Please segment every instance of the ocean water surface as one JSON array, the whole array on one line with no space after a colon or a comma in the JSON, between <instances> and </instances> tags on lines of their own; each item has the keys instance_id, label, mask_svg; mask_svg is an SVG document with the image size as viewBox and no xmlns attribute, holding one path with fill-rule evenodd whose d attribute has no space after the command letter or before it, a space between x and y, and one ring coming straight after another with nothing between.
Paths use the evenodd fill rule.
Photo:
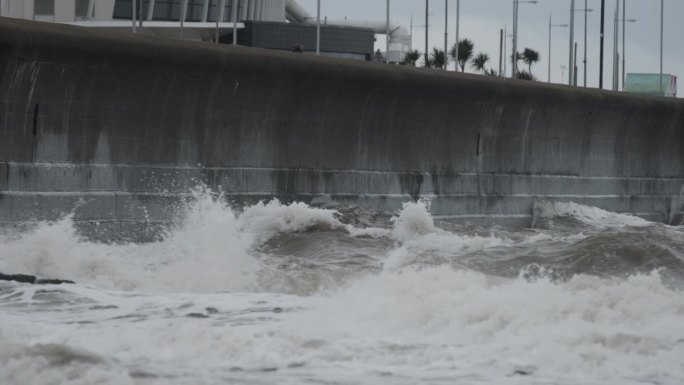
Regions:
<instances>
[{"instance_id":1,"label":"ocean water surface","mask_svg":"<svg viewBox=\"0 0 684 385\"><path fill-rule=\"evenodd\" d=\"M351 207L317 208L300 203L284 204L274 201L234 210L209 191L198 191L175 226L158 242L142 244L102 244L80 239L69 217L22 232L0 236L0 272L74 280L76 284L40 285L0 281L0 384L576 384L684 384L684 230L572 203L537 203L533 229L513 230L495 227L459 226L432 218L428 201L408 202L398 213L386 214Z\"/></svg>"}]
</instances>

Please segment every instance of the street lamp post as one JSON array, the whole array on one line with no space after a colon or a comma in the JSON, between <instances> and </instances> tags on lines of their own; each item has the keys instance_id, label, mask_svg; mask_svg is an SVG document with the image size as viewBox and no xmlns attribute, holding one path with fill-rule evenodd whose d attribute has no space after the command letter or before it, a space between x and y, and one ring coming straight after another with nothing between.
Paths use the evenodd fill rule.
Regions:
<instances>
[{"instance_id":1,"label":"street lamp post","mask_svg":"<svg viewBox=\"0 0 684 385\"><path fill-rule=\"evenodd\" d=\"M511 72L512 78L516 78L517 72L517 29L518 7L519 0L513 0L513 31L512 44L511 63L512 61Z\"/></svg>"},{"instance_id":2,"label":"street lamp post","mask_svg":"<svg viewBox=\"0 0 684 385\"><path fill-rule=\"evenodd\" d=\"M571 0L570 19L569 43L569 60L568 71L569 85L573 86L573 57L574 35L574 24L575 4L575 0Z\"/></svg>"},{"instance_id":3,"label":"street lamp post","mask_svg":"<svg viewBox=\"0 0 684 385\"><path fill-rule=\"evenodd\" d=\"M513 26L512 49L512 53L511 57L512 65L512 77L515 78L518 72L517 67L517 60L518 26L519 4L522 3L536 4L538 0L513 0Z\"/></svg>"},{"instance_id":4,"label":"street lamp post","mask_svg":"<svg viewBox=\"0 0 684 385\"><path fill-rule=\"evenodd\" d=\"M585 0L584 13L584 43L583 50L584 48L583 67L583 78L584 82L583 85L586 89L587 85L587 34L588 14L589 10L587 6L588 0Z\"/></svg>"},{"instance_id":5,"label":"street lamp post","mask_svg":"<svg viewBox=\"0 0 684 385\"><path fill-rule=\"evenodd\" d=\"M456 30L455 34L456 44L456 57L455 70L458 71L458 57L459 45L460 39L459 41L460 13L460 0L457 0L456 5Z\"/></svg>"},{"instance_id":6,"label":"street lamp post","mask_svg":"<svg viewBox=\"0 0 684 385\"><path fill-rule=\"evenodd\" d=\"M507 25L505 25L504 30L504 44L503 49L504 53L503 54L504 58L503 62L503 72L500 76L505 77L507 73L507 61L505 58L506 57L508 53L507 48L507 44L508 38L513 36L512 34L508 34L507 27Z\"/></svg>"},{"instance_id":7,"label":"street lamp post","mask_svg":"<svg viewBox=\"0 0 684 385\"><path fill-rule=\"evenodd\" d=\"M548 49L548 81L550 84L551 80L551 65L552 51L551 40L552 28L555 27L568 27L568 24L552 24L552 15L550 14L549 18Z\"/></svg>"},{"instance_id":8,"label":"street lamp post","mask_svg":"<svg viewBox=\"0 0 684 385\"><path fill-rule=\"evenodd\" d=\"M386 46L385 59L385 63L387 64L389 63L389 59L390 37L390 0L387 0L386 5Z\"/></svg>"},{"instance_id":9,"label":"street lamp post","mask_svg":"<svg viewBox=\"0 0 684 385\"><path fill-rule=\"evenodd\" d=\"M445 71L448 70L447 63L448 65L448 57L447 53L448 47L448 0L445 0L445 20L444 41L444 59L443 68Z\"/></svg>"},{"instance_id":10,"label":"street lamp post","mask_svg":"<svg viewBox=\"0 0 684 385\"><path fill-rule=\"evenodd\" d=\"M626 37L626 30L625 26L626 22L634 23L638 21L635 19L625 19L624 17L626 13L624 11L624 6L625 4L623 0L623 19L618 20L622 22L622 53L621 51L622 59L622 74L621 78L622 82L622 89L624 90L625 85L626 69L625 71L626 53L625 43Z\"/></svg>"},{"instance_id":11,"label":"street lamp post","mask_svg":"<svg viewBox=\"0 0 684 385\"><path fill-rule=\"evenodd\" d=\"M594 10L587 8L587 0L585 0L585 8L581 9L575 9L576 12L584 12L584 50L583 67L584 75L583 73L584 79L584 87L586 87L587 81L587 39L588 13ZM573 73L574 75L573 80L573 84L577 85L578 81L576 71L577 73L577 67L573 64ZM577 59L577 54L575 49L574 55L575 55L573 63L576 63Z\"/></svg>"},{"instance_id":12,"label":"street lamp post","mask_svg":"<svg viewBox=\"0 0 684 385\"><path fill-rule=\"evenodd\" d=\"M625 26L626 22L626 0L623 0L623 5L622 9L623 13L622 18L622 88L624 92L625 74L625 34L626 30Z\"/></svg>"},{"instance_id":13,"label":"street lamp post","mask_svg":"<svg viewBox=\"0 0 684 385\"><path fill-rule=\"evenodd\" d=\"M613 63L613 91L617 91L619 88L619 73L619 54L618 50L619 34L619 18L620 0L616 0L615 12L614 21L614 26Z\"/></svg>"},{"instance_id":14,"label":"street lamp post","mask_svg":"<svg viewBox=\"0 0 684 385\"><path fill-rule=\"evenodd\" d=\"M429 10L429 0L426 0L425 3L425 54L424 52L425 67L428 67L429 60L428 45L428 32L429 24L428 20Z\"/></svg>"},{"instance_id":15,"label":"street lamp post","mask_svg":"<svg viewBox=\"0 0 684 385\"><path fill-rule=\"evenodd\" d=\"M603 89L603 79L604 57L604 39L605 17L605 0L601 0L601 8L600 31L600 44L599 67L599 89Z\"/></svg>"},{"instance_id":16,"label":"street lamp post","mask_svg":"<svg viewBox=\"0 0 684 385\"><path fill-rule=\"evenodd\" d=\"M320 4L320 0L317 0L317 13L316 34L316 55L320 55Z\"/></svg>"},{"instance_id":17,"label":"street lamp post","mask_svg":"<svg viewBox=\"0 0 684 385\"><path fill-rule=\"evenodd\" d=\"M659 82L660 86L659 89L661 93L664 97L662 80L663 74L663 42L664 20L664 0L661 0L661 9L660 32L660 77Z\"/></svg>"}]
</instances>

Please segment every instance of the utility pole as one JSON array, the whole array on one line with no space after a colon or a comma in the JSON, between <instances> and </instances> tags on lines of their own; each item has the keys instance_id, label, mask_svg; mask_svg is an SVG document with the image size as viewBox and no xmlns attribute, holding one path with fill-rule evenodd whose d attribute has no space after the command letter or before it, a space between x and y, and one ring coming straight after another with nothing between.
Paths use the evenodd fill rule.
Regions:
<instances>
[{"instance_id":1,"label":"utility pole","mask_svg":"<svg viewBox=\"0 0 684 385\"><path fill-rule=\"evenodd\" d=\"M516 78L517 72L517 28L518 8L518 4L519 0L513 0L513 26L512 47L511 60L512 64L511 71L512 78Z\"/></svg>"},{"instance_id":2,"label":"utility pole","mask_svg":"<svg viewBox=\"0 0 684 385\"><path fill-rule=\"evenodd\" d=\"M549 37L548 42L548 59L547 61L548 67L547 82L549 83L551 82L550 77L551 79L551 58L552 50L551 43L552 23L552 15L550 12L549 19L549 29L548 33Z\"/></svg>"},{"instance_id":3,"label":"utility pole","mask_svg":"<svg viewBox=\"0 0 684 385\"><path fill-rule=\"evenodd\" d=\"M660 87L659 86L660 92L664 97L663 85L662 83L663 73L663 47L664 33L663 35L664 27L664 0L661 0L661 9L660 32L660 77L659 81Z\"/></svg>"},{"instance_id":4,"label":"utility pole","mask_svg":"<svg viewBox=\"0 0 684 385\"><path fill-rule=\"evenodd\" d=\"M574 41L574 24L575 4L575 0L571 0L570 17L569 45L569 54L568 77L569 81L568 84L572 86L573 85L574 71L573 51Z\"/></svg>"},{"instance_id":5,"label":"utility pole","mask_svg":"<svg viewBox=\"0 0 684 385\"><path fill-rule=\"evenodd\" d=\"M499 69L498 76L501 76L502 72L503 58L503 50L504 34L504 30L502 29L500 29L500 43L499 62Z\"/></svg>"},{"instance_id":6,"label":"utility pole","mask_svg":"<svg viewBox=\"0 0 684 385\"><path fill-rule=\"evenodd\" d=\"M552 24L552 16L550 13L549 18L549 23L548 44L548 82L550 83L551 74L552 52L551 38L552 30L553 27L568 27L568 24Z\"/></svg>"},{"instance_id":7,"label":"utility pole","mask_svg":"<svg viewBox=\"0 0 684 385\"><path fill-rule=\"evenodd\" d=\"M429 0L426 0L425 3L425 54L424 52L425 67L428 67L429 60L428 45L428 29L429 25L428 20L429 4Z\"/></svg>"},{"instance_id":8,"label":"utility pole","mask_svg":"<svg viewBox=\"0 0 684 385\"><path fill-rule=\"evenodd\" d=\"M625 62L626 58L625 49L625 39L626 33L625 35L626 30L625 26L626 20L626 0L623 0L623 5L622 10L623 14L622 21L622 73L622 89L624 92L625 78Z\"/></svg>"},{"instance_id":9,"label":"utility pole","mask_svg":"<svg viewBox=\"0 0 684 385\"><path fill-rule=\"evenodd\" d=\"M517 44L518 46L518 23L519 5L522 1L522 3L536 4L538 0L513 0L513 26L512 49L512 53L511 57L512 65L512 78L516 78L518 71L517 67L518 57Z\"/></svg>"},{"instance_id":10,"label":"utility pole","mask_svg":"<svg viewBox=\"0 0 684 385\"><path fill-rule=\"evenodd\" d=\"M507 72L507 58L506 60L507 52L507 41L509 36L507 32L507 25L505 25L504 30L504 45L503 50L504 52L503 57L504 55L503 66L503 73L499 75L505 77Z\"/></svg>"},{"instance_id":11,"label":"utility pole","mask_svg":"<svg viewBox=\"0 0 684 385\"><path fill-rule=\"evenodd\" d=\"M317 0L317 16L316 37L316 55L320 55L320 0Z\"/></svg>"},{"instance_id":12,"label":"utility pole","mask_svg":"<svg viewBox=\"0 0 684 385\"><path fill-rule=\"evenodd\" d=\"M448 53L447 55L448 49L448 0L445 0L445 20L444 41L444 59L443 68L445 71L449 68L447 67L448 61Z\"/></svg>"},{"instance_id":13,"label":"utility pole","mask_svg":"<svg viewBox=\"0 0 684 385\"><path fill-rule=\"evenodd\" d=\"M604 39L605 17L605 0L601 0L601 9L600 32L600 55L599 59L600 63L599 66L599 89L603 89L603 79L604 57Z\"/></svg>"},{"instance_id":14,"label":"utility pole","mask_svg":"<svg viewBox=\"0 0 684 385\"><path fill-rule=\"evenodd\" d=\"M587 34L588 14L589 10L588 9L588 0L585 0L584 9L584 43L583 50L584 48L583 67L583 78L584 82L583 85L586 89L587 85Z\"/></svg>"},{"instance_id":15,"label":"utility pole","mask_svg":"<svg viewBox=\"0 0 684 385\"><path fill-rule=\"evenodd\" d=\"M577 48L578 44L579 43L575 42L574 47L574 54L573 71L574 75L573 80L573 84L576 88L577 84Z\"/></svg>"},{"instance_id":16,"label":"utility pole","mask_svg":"<svg viewBox=\"0 0 684 385\"><path fill-rule=\"evenodd\" d=\"M390 37L390 0L386 0L386 44L385 59L385 63L387 64L389 63L389 59Z\"/></svg>"},{"instance_id":17,"label":"utility pole","mask_svg":"<svg viewBox=\"0 0 684 385\"><path fill-rule=\"evenodd\" d=\"M620 31L618 27L619 23L618 20L620 16L620 0L615 0L615 21L613 27L613 91L617 91L619 86L618 79L620 75L620 67L618 53L618 43L619 39Z\"/></svg>"},{"instance_id":18,"label":"utility pole","mask_svg":"<svg viewBox=\"0 0 684 385\"><path fill-rule=\"evenodd\" d=\"M458 70L458 54L460 42L459 38L460 16L460 0L457 0L456 7L456 32L455 36L456 42L456 62L455 66L457 72Z\"/></svg>"}]
</instances>

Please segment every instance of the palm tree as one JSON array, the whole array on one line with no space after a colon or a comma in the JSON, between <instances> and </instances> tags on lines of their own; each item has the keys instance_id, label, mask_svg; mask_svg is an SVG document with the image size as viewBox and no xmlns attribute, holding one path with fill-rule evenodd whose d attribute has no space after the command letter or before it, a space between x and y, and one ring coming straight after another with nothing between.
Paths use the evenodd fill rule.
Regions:
<instances>
[{"instance_id":1,"label":"palm tree","mask_svg":"<svg viewBox=\"0 0 684 385\"><path fill-rule=\"evenodd\" d=\"M466 64L472 59L474 50L474 43L470 40L466 38L461 40L458 44L458 47L455 43L448 54L453 61L457 62L461 69L461 72L464 72Z\"/></svg>"},{"instance_id":2,"label":"palm tree","mask_svg":"<svg viewBox=\"0 0 684 385\"><path fill-rule=\"evenodd\" d=\"M523 70L516 73L516 79L523 80L535 81L536 79L532 74L528 72Z\"/></svg>"},{"instance_id":3,"label":"palm tree","mask_svg":"<svg viewBox=\"0 0 684 385\"><path fill-rule=\"evenodd\" d=\"M433 48L431 55L430 53L429 62L429 66L427 67L436 68L444 68L445 64L445 56L444 51L440 50L437 48Z\"/></svg>"},{"instance_id":4,"label":"palm tree","mask_svg":"<svg viewBox=\"0 0 684 385\"><path fill-rule=\"evenodd\" d=\"M486 65L489 60L489 56L485 53L479 52L475 57L471 59L471 67L476 70L484 73L487 74L487 70Z\"/></svg>"},{"instance_id":5,"label":"palm tree","mask_svg":"<svg viewBox=\"0 0 684 385\"><path fill-rule=\"evenodd\" d=\"M420 59L421 55L421 53L417 50L412 50L407 52L406 53L404 59L401 64L415 67L416 66L416 62Z\"/></svg>"},{"instance_id":6,"label":"palm tree","mask_svg":"<svg viewBox=\"0 0 684 385\"><path fill-rule=\"evenodd\" d=\"M522 54L522 59L528 66L528 72L531 76L532 73L531 68L532 65L540 60L538 52L534 50L529 48L525 48L523 53Z\"/></svg>"},{"instance_id":7,"label":"palm tree","mask_svg":"<svg viewBox=\"0 0 684 385\"><path fill-rule=\"evenodd\" d=\"M520 72L520 70L518 68L518 62L521 60L523 60L523 54L519 52L515 52L511 54L511 58L514 59L515 59L515 64L516 72Z\"/></svg>"}]
</instances>

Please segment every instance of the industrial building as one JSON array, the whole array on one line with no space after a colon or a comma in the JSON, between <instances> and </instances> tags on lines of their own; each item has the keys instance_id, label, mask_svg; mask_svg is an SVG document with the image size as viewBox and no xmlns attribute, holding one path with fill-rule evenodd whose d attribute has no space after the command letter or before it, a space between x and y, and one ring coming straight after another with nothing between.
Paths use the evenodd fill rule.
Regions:
<instances>
[{"instance_id":1,"label":"industrial building","mask_svg":"<svg viewBox=\"0 0 684 385\"><path fill-rule=\"evenodd\" d=\"M282 50L292 50L294 46L301 46L304 52L316 52L316 30L317 18L294 0L0 0L0 16L47 22L61 23L100 29L136 33L146 35L228 43L235 41L239 44L248 46ZM320 54L362 60L372 60L375 34L389 34L390 43L388 57L390 62L399 62L411 48L411 38L408 29L391 22L367 20L331 20L321 19Z\"/></svg>"}]
</instances>

